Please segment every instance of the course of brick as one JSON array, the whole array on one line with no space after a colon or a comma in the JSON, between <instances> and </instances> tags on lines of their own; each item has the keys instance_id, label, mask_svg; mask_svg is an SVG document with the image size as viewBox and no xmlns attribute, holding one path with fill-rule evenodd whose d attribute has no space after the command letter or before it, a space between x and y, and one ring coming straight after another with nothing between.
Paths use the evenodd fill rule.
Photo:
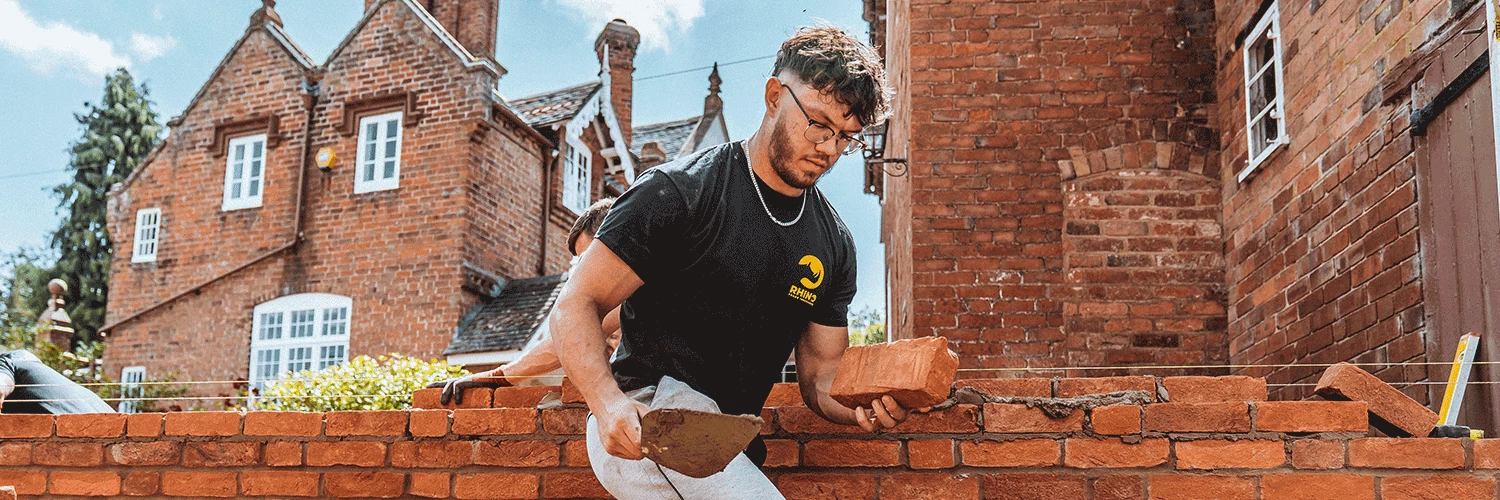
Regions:
<instances>
[{"instance_id":1,"label":"course of brick","mask_svg":"<svg viewBox=\"0 0 1500 500\"><path fill-rule=\"evenodd\" d=\"M892 432L875 434L826 422L801 405L793 384L778 385L762 414L769 455L766 470L788 498L984 499L1073 498L1097 499L1184 498L1257 499L1298 498L1409 499L1440 491L1446 499L1496 498L1500 440L1368 438L1365 403L1326 401L1277 402L1253 399L1265 382L1242 377L1220 379L1123 377L1111 379L1036 379L1009 385L1014 390L1042 396L1060 395L1063 388L1088 392L1141 384L1178 388L1169 398L1195 401L1097 408L1056 420L1018 404L961 405L912 417ZM582 433L587 410L571 396L538 410L536 403L562 387L476 390L465 401L469 408L317 413L278 412L44 416L0 415L0 485L13 485L22 498L77 496L192 497L451 498L607 498L590 471ZM1214 400L1211 395L1250 394L1250 398ZM428 392L419 394L422 405L435 405ZM981 386L994 381L960 382L960 386ZM479 403L519 406L483 409Z\"/></svg>"}]
</instances>

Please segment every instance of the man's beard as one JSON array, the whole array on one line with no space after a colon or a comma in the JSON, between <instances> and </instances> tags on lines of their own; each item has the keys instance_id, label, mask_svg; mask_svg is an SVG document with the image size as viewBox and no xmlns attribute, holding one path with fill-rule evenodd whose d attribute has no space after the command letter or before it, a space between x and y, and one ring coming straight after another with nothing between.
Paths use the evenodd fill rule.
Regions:
<instances>
[{"instance_id":1,"label":"man's beard","mask_svg":"<svg viewBox=\"0 0 1500 500\"><path fill-rule=\"evenodd\" d=\"M790 140L791 132L789 128L781 126L779 119L768 143L768 155L774 171L782 181L793 188L805 190L812 188L822 174L804 174L792 168L791 164L798 160L791 151ZM824 159L821 154L814 153L815 156L809 159ZM831 170L834 159L827 159L826 162Z\"/></svg>"}]
</instances>

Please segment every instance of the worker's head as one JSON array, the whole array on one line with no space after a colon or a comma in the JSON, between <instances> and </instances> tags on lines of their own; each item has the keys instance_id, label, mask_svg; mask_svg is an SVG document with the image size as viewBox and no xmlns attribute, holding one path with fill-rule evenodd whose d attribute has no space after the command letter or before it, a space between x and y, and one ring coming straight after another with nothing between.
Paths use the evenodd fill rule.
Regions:
<instances>
[{"instance_id":1,"label":"worker's head","mask_svg":"<svg viewBox=\"0 0 1500 500\"><path fill-rule=\"evenodd\" d=\"M576 219L568 235L568 247L574 256L581 255L586 248L592 243L594 236L608 211L613 205L615 198L610 197L601 199L590 206Z\"/></svg>"},{"instance_id":2,"label":"worker's head","mask_svg":"<svg viewBox=\"0 0 1500 500\"><path fill-rule=\"evenodd\" d=\"M845 153L857 152L863 146L859 135L864 127L883 119L888 110L890 93L885 84L885 73L879 57L872 48L840 29L827 26L801 28L781 46L765 90L767 110L757 135L765 132L771 165L783 182L796 189L808 189Z\"/></svg>"}]
</instances>

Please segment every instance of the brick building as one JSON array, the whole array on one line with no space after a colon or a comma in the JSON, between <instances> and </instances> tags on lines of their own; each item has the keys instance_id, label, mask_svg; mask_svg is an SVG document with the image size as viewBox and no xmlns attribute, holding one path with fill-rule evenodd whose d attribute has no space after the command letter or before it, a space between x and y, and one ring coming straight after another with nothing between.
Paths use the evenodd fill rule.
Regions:
<instances>
[{"instance_id":1,"label":"brick building","mask_svg":"<svg viewBox=\"0 0 1500 500\"><path fill-rule=\"evenodd\" d=\"M1364 362L1389 382L1446 380L1447 367L1409 364L1450 360L1459 334L1494 330L1500 298L1500 208L1496 201L1494 138L1482 0L1355 1L1351 0L1004 2L952 2L944 0L866 0L873 41L883 46L897 95L882 154L908 163L872 164L882 197L892 337L944 335L953 342L968 376L1059 375L1047 368L1103 366L1156 374L1241 372L1267 376L1272 385L1314 382L1320 367L1169 369L1127 369L1133 366ZM1488 386L1469 402L1467 420L1484 426L1495 400ZM1311 387L1272 386L1282 397L1305 397ZM1500 359L1500 346L1485 344L1479 359ZM1428 386L1409 385L1406 392L1428 402ZM1496 380L1486 368L1475 379Z\"/></svg>"},{"instance_id":2,"label":"brick building","mask_svg":"<svg viewBox=\"0 0 1500 500\"><path fill-rule=\"evenodd\" d=\"M428 358L441 356L466 314L498 299L509 283L562 273L569 261L564 237L577 214L599 196L619 194L645 165L629 151L632 76L639 33L620 20L608 24L594 45L601 70L593 82L562 92L574 97L565 113L499 95L495 84L506 72L494 59L498 6L495 0L365 0L365 15L321 65L310 60L284 32L272 1L268 0L184 111L168 122L173 132L133 175L110 192L109 229L117 241L108 308L108 372L127 381L174 372L189 380L264 380L289 370L324 367L356 355L395 352ZM196 387L198 393L229 392L226 385Z\"/></svg>"}]
</instances>

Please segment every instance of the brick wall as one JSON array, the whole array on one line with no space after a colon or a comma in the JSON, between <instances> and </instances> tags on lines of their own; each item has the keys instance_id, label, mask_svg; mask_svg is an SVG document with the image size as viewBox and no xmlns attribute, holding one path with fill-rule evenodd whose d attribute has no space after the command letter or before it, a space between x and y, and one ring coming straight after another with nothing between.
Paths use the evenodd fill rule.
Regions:
<instances>
[{"instance_id":1,"label":"brick wall","mask_svg":"<svg viewBox=\"0 0 1500 500\"><path fill-rule=\"evenodd\" d=\"M1065 396L1122 389L1165 388L1174 402L1097 408L1054 419L1021 404L960 405L938 412L916 415L891 432L872 435L855 428L828 424L802 405L794 384L777 385L762 413L769 455L765 470L789 499L874 498L901 499L1129 499L1382 498L1388 500L1424 498L1490 499L1497 498L1500 440L1369 438L1363 402L1265 402L1265 381L1244 377L1120 378L1096 379L1024 379L998 386L991 381L959 382L959 386L984 384L991 393L1021 396ZM121 415L0 415L0 485L14 485L23 498L90 496L180 497L483 498L598 498L607 496L590 472L582 431L586 411L568 389L533 387L470 392L465 408L332 413L216 412ZM564 405L538 410L533 406L549 391L562 391ZM431 391L417 395L418 405L433 404Z\"/></svg>"},{"instance_id":2,"label":"brick wall","mask_svg":"<svg viewBox=\"0 0 1500 500\"><path fill-rule=\"evenodd\" d=\"M1381 105L1380 77L1448 18L1451 2L1444 0L1386 1L1284 1L1280 4L1290 145L1269 159L1254 177L1242 183L1225 177L1223 212L1231 361L1236 363L1427 362L1417 234L1418 223L1413 142L1407 131L1410 102ZM1222 169L1236 172L1246 165L1243 52L1234 48L1235 37L1250 22L1259 2L1219 2L1216 51L1220 72L1217 84ZM1316 366L1251 372L1278 383L1310 382L1318 373ZM1419 364L1374 372L1388 381L1425 380L1428 374ZM1409 386L1407 392L1421 402L1429 399L1421 386ZM1306 387L1285 389L1289 398L1307 395Z\"/></svg>"}]
</instances>

